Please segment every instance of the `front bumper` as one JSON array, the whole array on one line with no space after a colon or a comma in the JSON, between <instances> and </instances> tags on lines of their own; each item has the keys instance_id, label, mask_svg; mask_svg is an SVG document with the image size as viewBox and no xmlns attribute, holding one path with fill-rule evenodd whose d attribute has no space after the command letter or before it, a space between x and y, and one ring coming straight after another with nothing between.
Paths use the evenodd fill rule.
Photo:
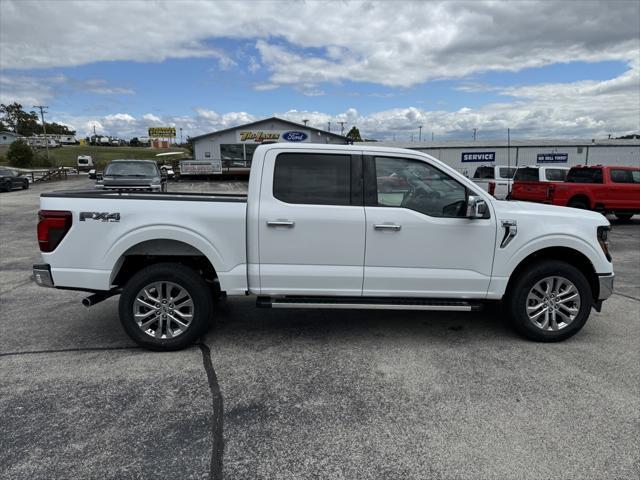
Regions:
<instances>
[{"instance_id":1,"label":"front bumper","mask_svg":"<svg viewBox=\"0 0 640 480\"><path fill-rule=\"evenodd\" d=\"M33 278L39 286L48 287L54 287L54 285L49 264L37 264L33 266Z\"/></svg>"},{"instance_id":2,"label":"front bumper","mask_svg":"<svg viewBox=\"0 0 640 480\"><path fill-rule=\"evenodd\" d=\"M614 280L615 276L612 272L611 274L603 274L599 275L599 291L598 300L601 301L608 299L612 294L614 290Z\"/></svg>"}]
</instances>

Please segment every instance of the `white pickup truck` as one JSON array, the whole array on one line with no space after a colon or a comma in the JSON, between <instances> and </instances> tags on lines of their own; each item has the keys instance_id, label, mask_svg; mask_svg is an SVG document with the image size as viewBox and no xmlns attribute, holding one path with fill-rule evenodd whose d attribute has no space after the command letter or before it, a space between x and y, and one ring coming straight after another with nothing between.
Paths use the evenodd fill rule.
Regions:
<instances>
[{"instance_id":1,"label":"white pickup truck","mask_svg":"<svg viewBox=\"0 0 640 480\"><path fill-rule=\"evenodd\" d=\"M43 286L92 292L83 302L86 307L119 293L119 315L124 329L138 344L161 351L185 347L201 337L215 313L215 300L226 295L256 295L258 307L296 308L444 310L473 311L488 303L502 300L515 328L528 338L540 341L558 341L574 335L585 323L593 306L597 309L612 294L614 276L607 240L609 224L604 216L588 211L528 203L498 201L462 175L429 155L409 150L382 147L275 143L258 147L254 155L247 196L193 193L73 191L42 193L38 238L44 264L34 265L34 281Z\"/></svg>"},{"instance_id":2,"label":"white pickup truck","mask_svg":"<svg viewBox=\"0 0 640 480\"><path fill-rule=\"evenodd\" d=\"M514 175L518 167L492 165L478 166L473 176L473 182L494 197L498 199L503 200L507 198L511 190Z\"/></svg>"}]
</instances>

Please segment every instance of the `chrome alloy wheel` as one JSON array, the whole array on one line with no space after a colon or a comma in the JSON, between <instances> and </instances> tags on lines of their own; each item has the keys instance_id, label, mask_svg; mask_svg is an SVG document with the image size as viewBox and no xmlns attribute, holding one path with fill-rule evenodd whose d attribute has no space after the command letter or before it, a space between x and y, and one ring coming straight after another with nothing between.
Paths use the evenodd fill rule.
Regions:
<instances>
[{"instance_id":1,"label":"chrome alloy wheel","mask_svg":"<svg viewBox=\"0 0 640 480\"><path fill-rule=\"evenodd\" d=\"M133 307L134 319L139 328L151 337L158 339L170 339L179 336L189 328L194 315L194 306L192 298L184 288L177 284L170 282L155 282L144 287L137 293Z\"/></svg>"},{"instance_id":2,"label":"chrome alloy wheel","mask_svg":"<svg viewBox=\"0 0 640 480\"><path fill-rule=\"evenodd\" d=\"M573 322L579 313L581 301L579 291L573 283L565 278L557 276L544 278L536 283L529 292L526 302L527 315L531 323L543 331L557 331L563 329Z\"/></svg>"}]
</instances>

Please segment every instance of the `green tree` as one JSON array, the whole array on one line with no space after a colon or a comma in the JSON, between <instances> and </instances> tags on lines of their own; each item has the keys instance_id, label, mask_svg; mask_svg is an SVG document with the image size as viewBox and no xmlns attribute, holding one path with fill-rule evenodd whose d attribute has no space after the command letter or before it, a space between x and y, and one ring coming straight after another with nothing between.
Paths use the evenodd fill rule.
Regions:
<instances>
[{"instance_id":1,"label":"green tree","mask_svg":"<svg viewBox=\"0 0 640 480\"><path fill-rule=\"evenodd\" d=\"M136 146L136 147L140 145L140 141L139 141L138 137L134 137L129 141L130 146Z\"/></svg>"},{"instance_id":2,"label":"green tree","mask_svg":"<svg viewBox=\"0 0 640 480\"><path fill-rule=\"evenodd\" d=\"M45 121L46 126L46 130L47 134L75 135L77 131L70 130L66 125L62 125L55 122L50 123Z\"/></svg>"},{"instance_id":3,"label":"green tree","mask_svg":"<svg viewBox=\"0 0 640 480\"><path fill-rule=\"evenodd\" d=\"M353 142L362 142L362 139L359 130L356 126L353 126L349 131L345 137Z\"/></svg>"},{"instance_id":4,"label":"green tree","mask_svg":"<svg viewBox=\"0 0 640 480\"><path fill-rule=\"evenodd\" d=\"M16 102L8 105L0 104L0 115L2 115L2 121L14 132L23 136L31 136L42 131L42 126L38 124L38 117L35 111L28 112L24 111L22 105Z\"/></svg>"},{"instance_id":5,"label":"green tree","mask_svg":"<svg viewBox=\"0 0 640 480\"><path fill-rule=\"evenodd\" d=\"M187 143L183 145L188 151L189 153L193 158L194 152L194 144L193 139L189 136L187 136L186 142Z\"/></svg>"},{"instance_id":6,"label":"green tree","mask_svg":"<svg viewBox=\"0 0 640 480\"><path fill-rule=\"evenodd\" d=\"M30 146L24 140L17 140L10 144L7 154L7 158L10 165L19 168L29 168L32 164L34 155Z\"/></svg>"}]
</instances>

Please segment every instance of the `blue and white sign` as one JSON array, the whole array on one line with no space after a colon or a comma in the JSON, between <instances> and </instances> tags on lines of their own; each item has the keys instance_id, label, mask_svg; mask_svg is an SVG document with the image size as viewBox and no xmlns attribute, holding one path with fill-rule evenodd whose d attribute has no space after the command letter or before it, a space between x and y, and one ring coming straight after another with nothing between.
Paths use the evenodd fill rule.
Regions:
<instances>
[{"instance_id":1,"label":"blue and white sign","mask_svg":"<svg viewBox=\"0 0 640 480\"><path fill-rule=\"evenodd\" d=\"M308 137L309 136L305 133L300 131L289 131L282 134L282 139L289 142L301 142L305 141Z\"/></svg>"},{"instance_id":2,"label":"blue and white sign","mask_svg":"<svg viewBox=\"0 0 640 480\"><path fill-rule=\"evenodd\" d=\"M568 153L543 153L541 154L537 154L537 163L568 163Z\"/></svg>"},{"instance_id":3,"label":"blue and white sign","mask_svg":"<svg viewBox=\"0 0 640 480\"><path fill-rule=\"evenodd\" d=\"M495 162L495 152L463 152L461 155L461 162Z\"/></svg>"}]
</instances>

